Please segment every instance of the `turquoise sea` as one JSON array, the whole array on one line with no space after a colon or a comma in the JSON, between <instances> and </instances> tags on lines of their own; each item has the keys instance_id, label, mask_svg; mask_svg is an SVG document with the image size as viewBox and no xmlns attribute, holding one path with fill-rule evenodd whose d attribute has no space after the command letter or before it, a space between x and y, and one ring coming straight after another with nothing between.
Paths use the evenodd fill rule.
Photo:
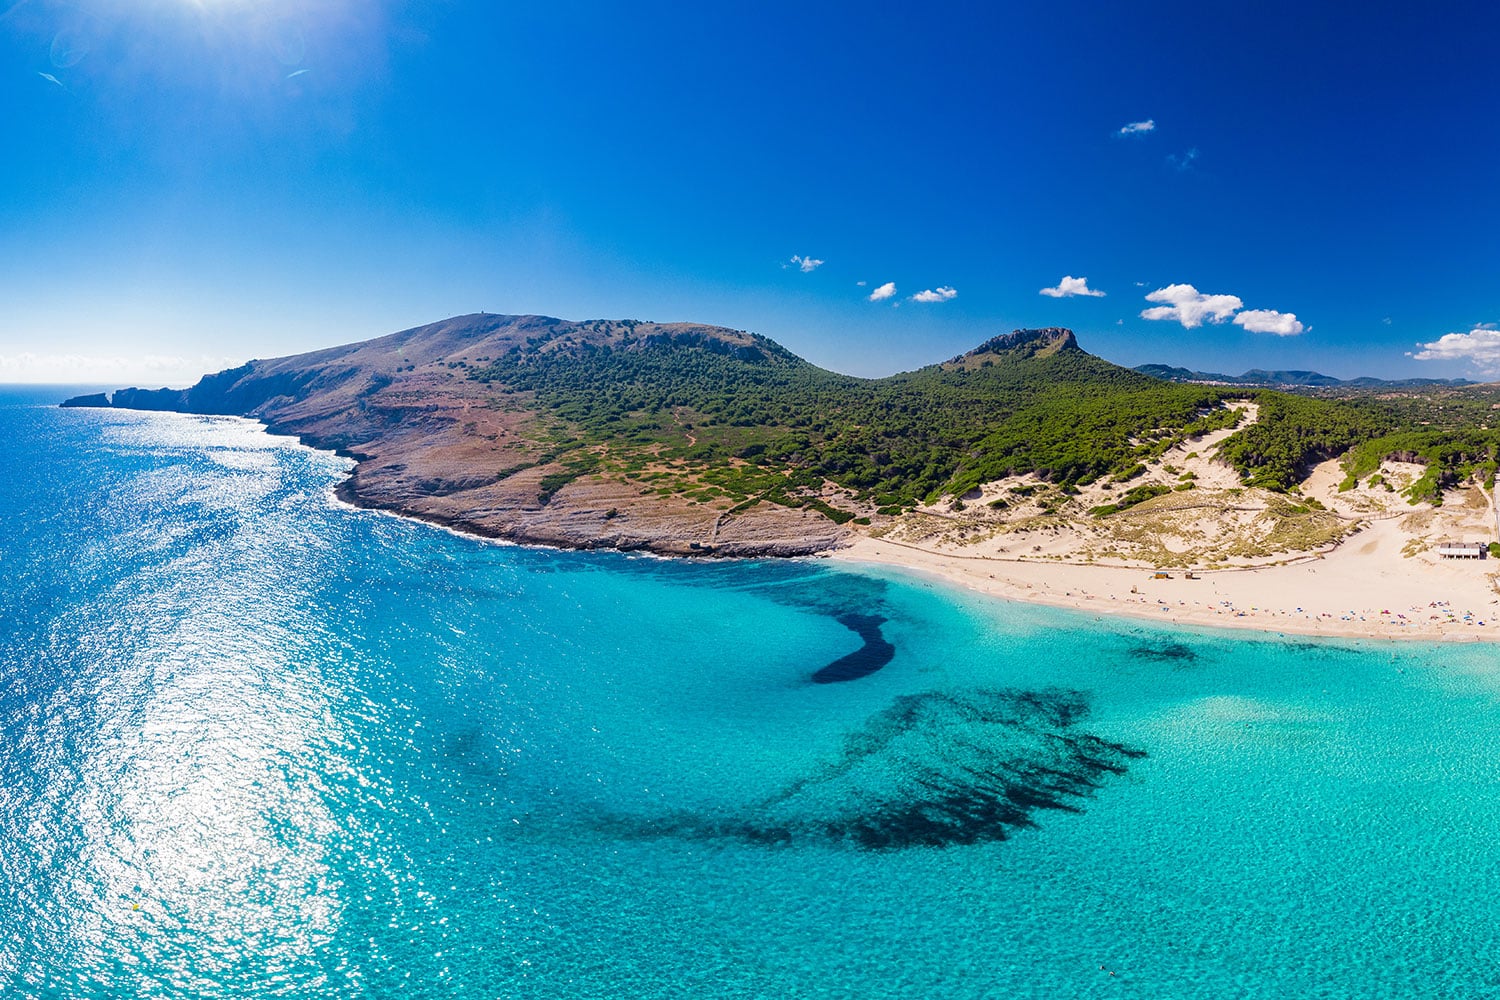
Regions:
<instances>
[{"instance_id":1,"label":"turquoise sea","mask_svg":"<svg viewBox=\"0 0 1500 1000\"><path fill-rule=\"evenodd\" d=\"M1179 630L992 601L901 574L814 563L695 563L495 546L333 501L346 462L231 419L55 409L60 391L0 389L0 874L0 995L8 997L1150 997L1500 997L1500 661L1492 647L1395 645Z\"/></svg>"}]
</instances>

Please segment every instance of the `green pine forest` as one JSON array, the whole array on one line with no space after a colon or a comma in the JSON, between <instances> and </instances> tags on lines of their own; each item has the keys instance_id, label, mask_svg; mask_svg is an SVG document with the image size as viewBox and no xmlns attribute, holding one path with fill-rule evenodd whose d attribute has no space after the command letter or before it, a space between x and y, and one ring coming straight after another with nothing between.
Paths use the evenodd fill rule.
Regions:
<instances>
[{"instance_id":1,"label":"green pine forest","mask_svg":"<svg viewBox=\"0 0 1500 1000\"><path fill-rule=\"evenodd\" d=\"M543 414L538 432L547 449L541 460L560 467L543 482L544 498L576 477L594 472L621 473L665 494L692 490L697 500L769 501L814 506L838 521L855 516L804 495L829 480L890 515L1010 474L1033 473L1065 489L1097 481L1126 485L1153 458L1184 439L1233 425L1239 416L1224 404L1243 399L1259 403L1259 420L1229 436L1219 452L1249 486L1292 492L1314 462L1343 455L1348 485L1373 473L1384 456L1425 463L1429 473L1413 488L1412 499L1441 503L1443 490L1474 474L1492 482L1500 449L1500 432L1490 427L1500 388L1479 386L1382 393L1374 390L1301 393L1164 382L1084 352L1066 330L1021 331L994 339L951 361L880 379L860 379L823 370L759 335L639 333L634 321L559 322L499 357L449 362L517 406Z\"/></svg>"}]
</instances>

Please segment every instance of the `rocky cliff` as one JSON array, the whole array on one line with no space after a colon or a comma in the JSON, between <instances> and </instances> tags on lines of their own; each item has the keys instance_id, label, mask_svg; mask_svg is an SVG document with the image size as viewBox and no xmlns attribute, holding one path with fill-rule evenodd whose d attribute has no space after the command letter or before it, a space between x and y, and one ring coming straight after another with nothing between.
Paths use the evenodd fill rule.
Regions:
<instances>
[{"instance_id":1,"label":"rocky cliff","mask_svg":"<svg viewBox=\"0 0 1500 1000\"><path fill-rule=\"evenodd\" d=\"M784 556L811 554L840 545L850 532L813 507L759 502L736 510L682 493L643 489L637 481L602 470L577 475L577 449L560 448L558 436L566 433L533 405L532 394L471 376L489 362L525 350L597 352L690 349L751 361L786 353L770 341L737 331L693 324L617 323L572 324L549 317L478 314L453 318L361 343L245 365L208 376L188 389L129 389L78 397L62 405L247 416L263 421L270 431L351 456L358 463L338 495L359 506L388 510L490 537L575 548L609 548L679 555Z\"/></svg>"}]
</instances>

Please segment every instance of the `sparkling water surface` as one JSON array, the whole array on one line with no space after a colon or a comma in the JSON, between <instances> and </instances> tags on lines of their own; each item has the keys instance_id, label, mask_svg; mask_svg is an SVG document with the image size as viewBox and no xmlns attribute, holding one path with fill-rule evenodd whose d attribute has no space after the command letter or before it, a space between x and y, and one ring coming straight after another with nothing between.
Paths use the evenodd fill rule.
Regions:
<instances>
[{"instance_id":1,"label":"sparkling water surface","mask_svg":"<svg viewBox=\"0 0 1500 1000\"><path fill-rule=\"evenodd\" d=\"M58 392L0 390L0 718L0 995L24 997L1500 997L1499 667L1492 646L1342 642L1176 629L992 601L902 574L814 562L700 563L502 547L335 503L331 490L349 464L232 419L53 408ZM853 678L817 684L813 675L854 655Z\"/></svg>"}]
</instances>

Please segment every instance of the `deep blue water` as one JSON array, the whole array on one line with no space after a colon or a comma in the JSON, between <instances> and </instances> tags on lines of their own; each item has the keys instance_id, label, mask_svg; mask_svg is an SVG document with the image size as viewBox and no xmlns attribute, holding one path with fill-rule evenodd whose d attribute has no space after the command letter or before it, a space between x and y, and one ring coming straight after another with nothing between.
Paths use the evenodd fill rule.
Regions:
<instances>
[{"instance_id":1,"label":"deep blue water","mask_svg":"<svg viewBox=\"0 0 1500 1000\"><path fill-rule=\"evenodd\" d=\"M26 997L1500 997L1500 665L1491 647L1357 644L1182 631L990 601L908 577L814 562L710 564L499 547L333 502L346 463L230 419L54 409L59 392L0 391L0 773L0 995Z\"/></svg>"}]
</instances>

